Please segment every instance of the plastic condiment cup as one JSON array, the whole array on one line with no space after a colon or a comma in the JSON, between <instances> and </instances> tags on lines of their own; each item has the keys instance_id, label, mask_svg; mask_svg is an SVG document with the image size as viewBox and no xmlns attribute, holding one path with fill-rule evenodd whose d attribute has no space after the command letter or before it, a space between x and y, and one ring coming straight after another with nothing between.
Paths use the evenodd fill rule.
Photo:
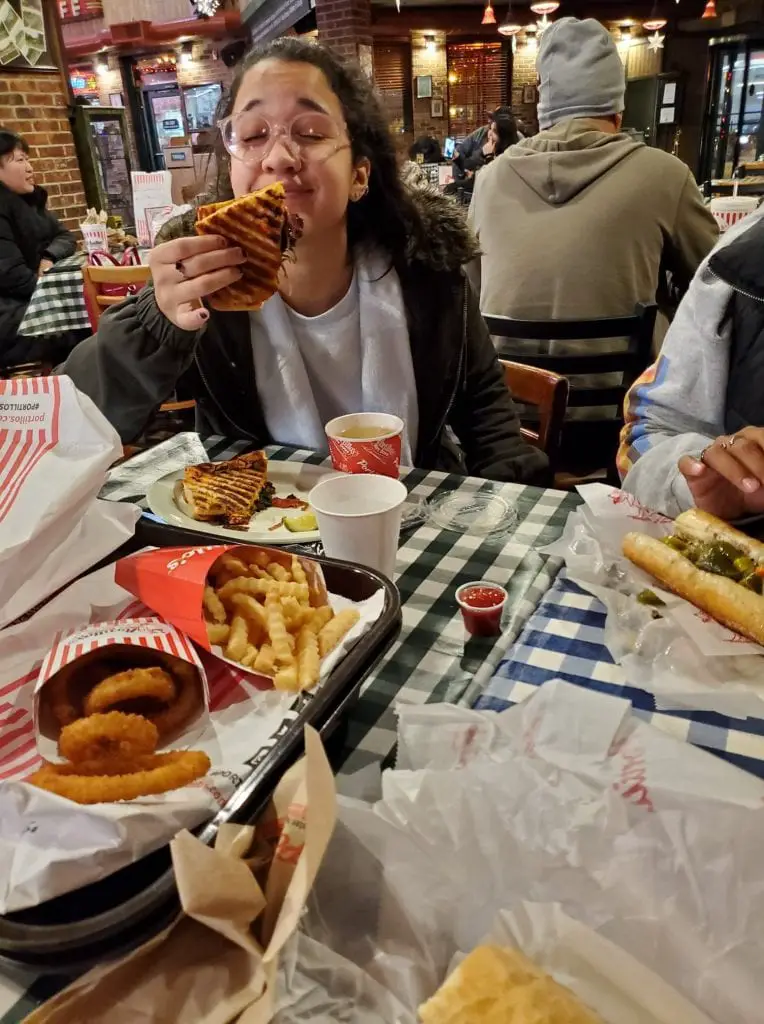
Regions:
<instances>
[{"instance_id":1,"label":"plastic condiment cup","mask_svg":"<svg viewBox=\"0 0 764 1024\"><path fill-rule=\"evenodd\" d=\"M377 475L345 475L331 477L315 486L309 496L309 502L316 515L323 545L326 555L375 569L390 579L394 575L403 505L407 495L407 489L399 480Z\"/></svg>"},{"instance_id":2,"label":"plastic condiment cup","mask_svg":"<svg viewBox=\"0 0 764 1024\"><path fill-rule=\"evenodd\" d=\"M456 599L461 611L465 627L471 635L484 637L498 635L501 631L501 622L508 595L504 588L490 581L478 581L464 584L456 590Z\"/></svg>"},{"instance_id":3,"label":"plastic condiment cup","mask_svg":"<svg viewBox=\"0 0 764 1024\"><path fill-rule=\"evenodd\" d=\"M369 412L344 415L329 421L325 426L333 468L344 473L382 475L397 478L399 473L404 425L403 419L391 414ZM374 437L354 436L353 432L357 431L362 435L367 430L379 430L380 434Z\"/></svg>"}]
</instances>

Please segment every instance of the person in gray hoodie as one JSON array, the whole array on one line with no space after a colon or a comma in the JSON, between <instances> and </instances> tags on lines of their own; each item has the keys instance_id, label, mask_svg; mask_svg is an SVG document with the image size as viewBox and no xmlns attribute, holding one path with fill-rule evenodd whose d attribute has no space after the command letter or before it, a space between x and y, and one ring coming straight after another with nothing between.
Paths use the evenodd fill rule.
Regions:
<instances>
[{"instance_id":1,"label":"person in gray hoodie","mask_svg":"<svg viewBox=\"0 0 764 1024\"><path fill-rule=\"evenodd\" d=\"M667 335L659 360L634 384L626 400L626 420L618 461L624 487L648 507L673 517L693 505L730 521L764 514L764 264L764 206L729 231L698 272Z\"/></svg>"},{"instance_id":2,"label":"person in gray hoodie","mask_svg":"<svg viewBox=\"0 0 764 1024\"><path fill-rule=\"evenodd\" d=\"M510 148L479 174L469 216L480 243L483 258L471 268L473 284L479 283L482 313L530 319L587 318L632 314L636 303L655 301L662 269L672 272L672 284L682 293L719 235L715 221L705 207L691 172L682 161L620 132L625 93L625 73L613 38L598 21L567 18L554 22L542 35L538 56L540 133Z\"/></svg>"}]
</instances>

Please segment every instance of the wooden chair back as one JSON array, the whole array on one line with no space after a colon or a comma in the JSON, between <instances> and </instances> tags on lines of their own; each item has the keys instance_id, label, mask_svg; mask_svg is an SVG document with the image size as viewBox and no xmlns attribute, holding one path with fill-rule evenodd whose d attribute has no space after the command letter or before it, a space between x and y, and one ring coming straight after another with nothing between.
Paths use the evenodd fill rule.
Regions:
<instances>
[{"instance_id":1,"label":"wooden chair back","mask_svg":"<svg viewBox=\"0 0 764 1024\"><path fill-rule=\"evenodd\" d=\"M503 369L505 381L513 396L518 402L538 409L538 429L534 431L523 427L522 432L526 439L546 453L553 471L557 460L568 401L569 383L566 378L550 371L506 360L500 360Z\"/></svg>"},{"instance_id":2,"label":"wooden chair back","mask_svg":"<svg viewBox=\"0 0 764 1024\"><path fill-rule=\"evenodd\" d=\"M623 422L623 406L627 391L652 361L652 342L657 308L655 304L639 303L631 316L600 318L588 320L521 320L497 316L484 316L491 335L501 340L497 346L498 356L516 363L543 369L561 376L620 373L620 383L609 387L577 386L570 388L567 401L568 408L597 407L614 407L618 410L614 419L567 420L563 433L562 457L570 449L580 453L583 463L598 461L613 477L615 455ZM592 342L591 350L562 355L517 353L508 342L520 340ZM606 339L627 339L623 351L603 353L597 343Z\"/></svg>"},{"instance_id":3,"label":"wooden chair back","mask_svg":"<svg viewBox=\"0 0 764 1024\"><path fill-rule=\"evenodd\" d=\"M82 270L85 300L92 328L96 332L100 317L104 309L124 301L125 295L111 295L103 293L103 285L128 287L133 286L136 291L143 287L151 278L151 271L148 266L100 267L84 265Z\"/></svg>"},{"instance_id":4,"label":"wooden chair back","mask_svg":"<svg viewBox=\"0 0 764 1024\"><path fill-rule=\"evenodd\" d=\"M52 364L40 361L17 364L8 367L0 368L0 378L8 379L47 376L51 374L52 370Z\"/></svg>"}]
</instances>

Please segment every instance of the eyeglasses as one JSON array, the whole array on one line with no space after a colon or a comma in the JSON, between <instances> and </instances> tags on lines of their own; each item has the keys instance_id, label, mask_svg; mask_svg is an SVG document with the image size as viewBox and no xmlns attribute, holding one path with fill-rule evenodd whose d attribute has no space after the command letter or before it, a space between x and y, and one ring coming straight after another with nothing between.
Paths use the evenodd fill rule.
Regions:
<instances>
[{"instance_id":1,"label":"eyeglasses","mask_svg":"<svg viewBox=\"0 0 764 1024\"><path fill-rule=\"evenodd\" d=\"M287 124L274 123L257 111L245 110L217 122L226 149L231 156L248 164L260 164L269 154L278 138L291 157L302 162L323 162L341 149L348 148L350 144L346 139L346 126L335 121L331 116L318 112L307 112L299 114Z\"/></svg>"}]
</instances>

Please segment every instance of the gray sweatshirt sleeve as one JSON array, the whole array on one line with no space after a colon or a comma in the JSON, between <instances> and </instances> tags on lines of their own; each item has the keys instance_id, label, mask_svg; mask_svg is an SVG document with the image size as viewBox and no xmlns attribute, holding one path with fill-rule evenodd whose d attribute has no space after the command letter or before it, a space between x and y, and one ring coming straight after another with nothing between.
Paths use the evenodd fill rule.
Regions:
<instances>
[{"instance_id":1,"label":"gray sweatshirt sleeve","mask_svg":"<svg viewBox=\"0 0 764 1024\"><path fill-rule=\"evenodd\" d=\"M713 439L723 433L731 335L729 320L726 315L732 292L728 285L716 278L704 263L683 300L666 337L660 357L633 386L627 397L625 408L626 420L618 461L624 489L634 494L646 506L673 517L693 504L689 489L677 466L679 459L686 454L697 456Z\"/></svg>"},{"instance_id":2,"label":"gray sweatshirt sleeve","mask_svg":"<svg viewBox=\"0 0 764 1024\"><path fill-rule=\"evenodd\" d=\"M108 310L100 319L97 333L79 344L57 372L68 375L79 389L89 396L118 432L123 442L129 442L140 434L158 406L171 395L179 378L192 362L196 345L203 332L186 332L173 325L157 307L152 286L148 284L139 294Z\"/></svg>"}]
</instances>

